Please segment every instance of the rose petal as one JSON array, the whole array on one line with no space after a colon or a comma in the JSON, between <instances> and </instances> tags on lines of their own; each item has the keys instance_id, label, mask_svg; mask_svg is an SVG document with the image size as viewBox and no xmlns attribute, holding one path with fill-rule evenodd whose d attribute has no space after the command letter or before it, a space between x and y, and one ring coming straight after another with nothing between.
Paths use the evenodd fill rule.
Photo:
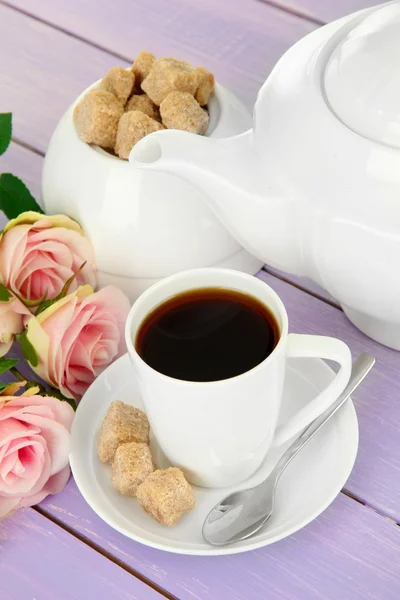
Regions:
<instances>
[{"instance_id":1,"label":"rose petal","mask_svg":"<svg viewBox=\"0 0 400 600\"><path fill-rule=\"evenodd\" d=\"M27 298L36 299L41 298L47 289L48 298L52 298L60 292L65 282L86 262L85 266L71 283L70 289L74 290L81 284L90 283L92 287L96 285L96 275L94 251L88 239L84 237L82 230L78 224L67 217L60 215L39 218L37 213L26 213L19 218L15 219L8 223L1 237L0 254L0 269L5 285Z\"/></svg>"},{"instance_id":2,"label":"rose petal","mask_svg":"<svg viewBox=\"0 0 400 600\"><path fill-rule=\"evenodd\" d=\"M64 402L50 396L31 396L28 401L25 397L11 397L2 409L0 406L0 420L4 411L11 411L8 413L18 419L23 419L25 413L40 415L47 418L52 418L66 427L68 431L70 430L74 414L72 407L66 402Z\"/></svg>"},{"instance_id":3,"label":"rose petal","mask_svg":"<svg viewBox=\"0 0 400 600\"><path fill-rule=\"evenodd\" d=\"M36 435L39 431L37 427L33 426L29 426L10 416L11 417L0 421L0 453L4 444L8 443L15 439L32 435Z\"/></svg>"},{"instance_id":4,"label":"rose petal","mask_svg":"<svg viewBox=\"0 0 400 600\"><path fill-rule=\"evenodd\" d=\"M68 464L68 457L70 449L70 438L69 431L61 424L53 420L44 418L37 415L27 413L23 416L25 422L37 427L40 431L40 435L46 444L47 445L47 449L51 457L51 465L50 474L53 475Z\"/></svg>"},{"instance_id":5,"label":"rose petal","mask_svg":"<svg viewBox=\"0 0 400 600\"><path fill-rule=\"evenodd\" d=\"M18 460L20 464L18 475L15 473L6 473L6 478L0 478L0 490L2 495L25 496L39 491L43 486L51 474L51 461L44 441L42 437L38 435L29 437L24 445L18 451Z\"/></svg>"},{"instance_id":6,"label":"rose petal","mask_svg":"<svg viewBox=\"0 0 400 600\"><path fill-rule=\"evenodd\" d=\"M41 502L47 495L52 494L50 495L56 494L62 491L68 482L70 475L70 470L69 465L62 470L58 473L49 478L49 479L45 485L39 493L23 498L21 498L19 503L18 508L22 507L26 507L35 505Z\"/></svg>"},{"instance_id":7,"label":"rose petal","mask_svg":"<svg viewBox=\"0 0 400 600\"><path fill-rule=\"evenodd\" d=\"M11 230L2 236L0 247L0 269L5 285L14 289L13 282L13 273L18 272L22 262L27 241L27 237L31 227L30 225L21 225L20 227Z\"/></svg>"}]
</instances>

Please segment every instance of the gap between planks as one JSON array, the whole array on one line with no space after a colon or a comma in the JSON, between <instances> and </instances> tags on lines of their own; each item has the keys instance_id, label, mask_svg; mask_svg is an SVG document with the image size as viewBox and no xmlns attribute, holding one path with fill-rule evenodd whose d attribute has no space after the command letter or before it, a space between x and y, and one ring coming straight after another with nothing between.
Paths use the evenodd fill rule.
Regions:
<instances>
[{"instance_id":1,"label":"gap between planks","mask_svg":"<svg viewBox=\"0 0 400 600\"><path fill-rule=\"evenodd\" d=\"M301 19L312 23L318 26L322 26L326 24L326 22L310 15L301 11L301 10L295 8L291 8L287 6L281 5L278 0L277 1L271 0L254 0L262 4L265 4Z\"/></svg>"},{"instance_id":2,"label":"gap between planks","mask_svg":"<svg viewBox=\"0 0 400 600\"><path fill-rule=\"evenodd\" d=\"M24 15L39 23L43 24L68 36L76 39L99 50L126 62L133 62L133 59L118 53L108 48L94 42L69 30L64 28L25 10L15 6L5 0L0 0L0 4L14 11Z\"/></svg>"},{"instance_id":3,"label":"gap between planks","mask_svg":"<svg viewBox=\"0 0 400 600\"><path fill-rule=\"evenodd\" d=\"M68 533L81 542L88 546L93 550L112 562L127 572L131 575L144 583L169 600L179 600L179 598L169 593L169 592L138 572L92 541L79 534L75 529L49 514L40 507L38 506L33 506L32 509Z\"/></svg>"},{"instance_id":4,"label":"gap between planks","mask_svg":"<svg viewBox=\"0 0 400 600\"><path fill-rule=\"evenodd\" d=\"M40 156L44 158L46 154L42 151L36 148L30 144L23 141L17 138L13 137L11 141L17 145L21 146L21 147L30 151L35 154ZM0 0L0 4L1 4L1 0Z\"/></svg>"},{"instance_id":5,"label":"gap between planks","mask_svg":"<svg viewBox=\"0 0 400 600\"><path fill-rule=\"evenodd\" d=\"M81 542L87 545L94 551L98 553L144 583L169 600L179 600L179 598L158 585L150 579L134 569L119 559L99 545L95 543L81 534L72 527L61 520L48 513L39 506L35 506L31 508ZM375 513L386 520L399 527L400 523L389 517L384 513L374 508L346 490L342 489L340 492L358 504Z\"/></svg>"},{"instance_id":6,"label":"gap between planks","mask_svg":"<svg viewBox=\"0 0 400 600\"><path fill-rule=\"evenodd\" d=\"M366 508L371 510L388 521L395 525L400 527L400 522L397 521L386 514L385 512L378 509L370 505L363 501L355 495L344 489L342 489L341 492L342 493L349 498L357 502L362 505Z\"/></svg>"},{"instance_id":7,"label":"gap between planks","mask_svg":"<svg viewBox=\"0 0 400 600\"><path fill-rule=\"evenodd\" d=\"M289 278L270 270L267 265L262 266L262 271L263 271L276 278L281 280L295 288L325 303L342 312L343 312L343 309L333 301L329 300L329 299L318 294L317 293L302 286L299 283L295 282Z\"/></svg>"}]
</instances>

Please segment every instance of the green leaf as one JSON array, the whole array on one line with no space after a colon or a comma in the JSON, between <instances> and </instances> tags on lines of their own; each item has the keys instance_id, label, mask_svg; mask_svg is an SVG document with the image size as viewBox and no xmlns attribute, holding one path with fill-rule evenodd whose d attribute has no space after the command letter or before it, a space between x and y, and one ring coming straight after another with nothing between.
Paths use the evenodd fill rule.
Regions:
<instances>
[{"instance_id":1,"label":"green leaf","mask_svg":"<svg viewBox=\"0 0 400 600\"><path fill-rule=\"evenodd\" d=\"M34 348L27 336L27 329L22 334L16 335L16 337L20 344L21 350L25 359L35 368L38 364L38 357Z\"/></svg>"},{"instance_id":2,"label":"green leaf","mask_svg":"<svg viewBox=\"0 0 400 600\"><path fill-rule=\"evenodd\" d=\"M69 288L73 281L86 265L87 261L84 261L80 266L73 274L65 283L57 299L60 299L66 296L68 292Z\"/></svg>"},{"instance_id":3,"label":"green leaf","mask_svg":"<svg viewBox=\"0 0 400 600\"><path fill-rule=\"evenodd\" d=\"M26 307L30 308L38 306L46 300L47 294L47 289L42 296L42 297L36 300L30 300L20 295L16 292L14 290L14 294Z\"/></svg>"},{"instance_id":4,"label":"green leaf","mask_svg":"<svg viewBox=\"0 0 400 600\"><path fill-rule=\"evenodd\" d=\"M55 302L57 301L55 297L54 299L48 300L41 303L37 309L35 313L35 316L37 316L42 312L45 310Z\"/></svg>"},{"instance_id":5,"label":"green leaf","mask_svg":"<svg viewBox=\"0 0 400 600\"><path fill-rule=\"evenodd\" d=\"M0 374L1 374L9 370L13 367L15 367L17 363L18 365L19 360L17 359L12 359L4 357L0 358Z\"/></svg>"},{"instance_id":6,"label":"green leaf","mask_svg":"<svg viewBox=\"0 0 400 600\"><path fill-rule=\"evenodd\" d=\"M43 211L35 200L26 186L19 178L9 173L3 173L0 177L0 208L6 215L10 219L16 218L20 214L26 211L35 211L43 214Z\"/></svg>"},{"instance_id":7,"label":"green leaf","mask_svg":"<svg viewBox=\"0 0 400 600\"><path fill-rule=\"evenodd\" d=\"M8 147L11 141L12 133L12 113L0 113L0 155L4 154Z\"/></svg>"},{"instance_id":8,"label":"green leaf","mask_svg":"<svg viewBox=\"0 0 400 600\"><path fill-rule=\"evenodd\" d=\"M36 316L61 299L67 295L69 288L71 284L78 274L84 267L88 261L85 261L77 270L65 283L61 291L57 296L52 299L46 300L41 302L38 308L35 313Z\"/></svg>"},{"instance_id":9,"label":"green leaf","mask_svg":"<svg viewBox=\"0 0 400 600\"><path fill-rule=\"evenodd\" d=\"M9 291L7 287L0 283L0 302L6 302L10 301L13 297L12 293Z\"/></svg>"}]
</instances>

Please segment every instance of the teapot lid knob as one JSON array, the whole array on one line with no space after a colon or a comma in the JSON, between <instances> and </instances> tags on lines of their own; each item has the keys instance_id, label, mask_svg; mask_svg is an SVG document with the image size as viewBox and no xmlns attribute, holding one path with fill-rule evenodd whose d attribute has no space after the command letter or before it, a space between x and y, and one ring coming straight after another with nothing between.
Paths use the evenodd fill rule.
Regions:
<instances>
[{"instance_id":1,"label":"teapot lid knob","mask_svg":"<svg viewBox=\"0 0 400 600\"><path fill-rule=\"evenodd\" d=\"M346 126L362 136L376 142L400 149L400 3L396 2L377 9L368 15L340 40L327 61L323 78L323 82L326 99L331 109Z\"/></svg>"}]
</instances>

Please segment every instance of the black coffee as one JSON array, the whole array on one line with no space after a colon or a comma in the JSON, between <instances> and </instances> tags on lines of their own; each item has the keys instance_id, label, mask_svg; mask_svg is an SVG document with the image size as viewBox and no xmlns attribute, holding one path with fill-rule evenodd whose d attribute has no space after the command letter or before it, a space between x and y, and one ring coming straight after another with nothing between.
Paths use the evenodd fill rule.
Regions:
<instances>
[{"instance_id":1,"label":"black coffee","mask_svg":"<svg viewBox=\"0 0 400 600\"><path fill-rule=\"evenodd\" d=\"M251 369L260 363L272 352L278 341L280 333L278 324L269 310L256 299L238 292L215 288L206 288L180 294L168 300L148 315L141 325L137 335L135 344L138 353L146 363L159 372L174 378L189 381L214 381L227 379L241 374Z\"/></svg>"}]
</instances>

